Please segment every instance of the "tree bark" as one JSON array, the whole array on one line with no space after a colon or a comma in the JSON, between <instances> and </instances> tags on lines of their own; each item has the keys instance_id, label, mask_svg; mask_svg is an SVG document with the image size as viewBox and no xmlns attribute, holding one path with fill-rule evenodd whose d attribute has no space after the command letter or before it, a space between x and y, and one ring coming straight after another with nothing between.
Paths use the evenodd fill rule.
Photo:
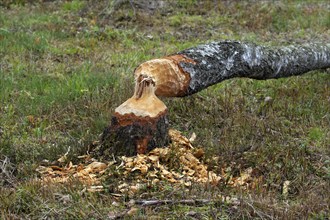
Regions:
<instances>
[{"instance_id":1,"label":"tree bark","mask_svg":"<svg viewBox=\"0 0 330 220\"><path fill-rule=\"evenodd\" d=\"M221 42L205 44L179 52L173 55L148 61L138 66L135 71L136 88L133 97L128 100L116 109L110 125L103 133L101 148L97 151L101 156L110 153L118 155L133 155L139 153L146 153L156 147L165 146L168 142L168 128L167 107L155 96L176 97L187 96L198 92L210 86L235 77L246 77L260 80L286 77L303 74L313 70L330 68L330 44L320 45L316 44L300 45L281 47L271 47L261 46L250 43L243 43L235 41L223 41Z\"/></svg>"},{"instance_id":2,"label":"tree bark","mask_svg":"<svg viewBox=\"0 0 330 220\"><path fill-rule=\"evenodd\" d=\"M154 79L156 83L156 95L168 97L187 96L200 91L210 86L231 78L238 77L246 77L261 80L286 77L303 74L313 70L330 68L330 44L318 45L320 44L294 45L283 47L271 47L261 46L250 43L243 43L235 41L221 41L202 45L182 51L170 56L145 62L138 67L135 72L136 77L142 73L146 74Z\"/></svg>"},{"instance_id":3,"label":"tree bark","mask_svg":"<svg viewBox=\"0 0 330 220\"><path fill-rule=\"evenodd\" d=\"M120 106L116 108L110 124L104 131L101 138L101 146L93 153L100 157L111 158L111 154L130 156L138 154L144 154L157 147L164 147L169 143L168 134L169 124L167 116L167 108L161 100L157 98L154 92L155 90L155 83L149 77L141 75L136 81L135 92L132 98L129 99Z\"/></svg>"}]
</instances>

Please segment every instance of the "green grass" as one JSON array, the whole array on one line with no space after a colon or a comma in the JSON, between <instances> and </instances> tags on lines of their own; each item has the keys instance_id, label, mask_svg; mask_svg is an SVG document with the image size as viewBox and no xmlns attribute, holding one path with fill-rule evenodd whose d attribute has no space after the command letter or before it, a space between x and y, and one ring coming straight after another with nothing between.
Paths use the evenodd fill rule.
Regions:
<instances>
[{"instance_id":1,"label":"green grass","mask_svg":"<svg viewBox=\"0 0 330 220\"><path fill-rule=\"evenodd\" d=\"M6 172L0 172L0 219L19 218L103 219L114 210L125 210L129 199L185 199L194 198L217 199L219 194L240 198L240 205L222 203L193 207L179 205L154 208L139 208L136 218L189 218L189 213L196 212L196 218L240 219L271 218L295 219L299 218L324 219L329 218L330 142L329 88L330 74L325 72L315 72L301 76L275 80L259 81L248 79L231 79L190 97L163 99L170 110L171 127L178 129L188 136L195 132L197 136L196 145L205 149L206 155L204 159L214 172L221 172L221 168L226 167L236 176L247 168L252 167L255 171L254 175L261 180L260 185L252 189L234 189L223 183L216 187L196 186L184 189L176 189L165 182L163 188L146 188L137 195L118 198L106 193L94 193L83 192L83 186L75 182L64 185L54 184L46 187L32 180L37 176L35 169L44 159L53 161L70 149L69 158L75 160L77 155L84 154L92 142L98 139L100 134L109 122L114 109L133 94L133 69L146 60L164 56L201 43L227 39L249 41L267 45L284 45L292 43L319 42L329 42L330 15L326 1L262 1L258 2L240 1L181 1L177 3L165 1L166 7L145 10L129 3L117 4L110 1L44 1L31 3L23 1L4 1L0 7L0 166L6 160ZM290 181L288 196L283 196L282 191L284 181ZM212 160L213 156L218 156L218 161ZM112 205L115 200L120 206Z\"/></svg>"}]
</instances>

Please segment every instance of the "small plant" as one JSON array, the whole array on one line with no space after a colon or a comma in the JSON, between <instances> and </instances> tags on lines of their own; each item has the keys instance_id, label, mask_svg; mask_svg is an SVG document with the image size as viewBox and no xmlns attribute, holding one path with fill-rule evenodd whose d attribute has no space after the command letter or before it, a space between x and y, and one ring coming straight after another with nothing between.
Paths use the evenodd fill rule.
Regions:
<instances>
[{"instance_id":1,"label":"small plant","mask_svg":"<svg viewBox=\"0 0 330 220\"><path fill-rule=\"evenodd\" d=\"M311 128L309 131L309 132L308 136L311 141L316 142L320 141L325 137L325 133L324 132L321 128L317 127L313 127L315 128Z\"/></svg>"},{"instance_id":2,"label":"small plant","mask_svg":"<svg viewBox=\"0 0 330 220\"><path fill-rule=\"evenodd\" d=\"M71 1L65 2L62 7L66 11L76 12L80 10L85 6L85 2L83 1L77 0L73 0Z\"/></svg>"}]
</instances>

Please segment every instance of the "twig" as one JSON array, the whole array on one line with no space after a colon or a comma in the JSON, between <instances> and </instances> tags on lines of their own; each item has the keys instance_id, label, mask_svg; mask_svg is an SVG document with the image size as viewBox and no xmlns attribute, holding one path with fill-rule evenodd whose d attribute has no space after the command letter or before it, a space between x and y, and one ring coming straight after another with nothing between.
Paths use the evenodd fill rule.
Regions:
<instances>
[{"instance_id":1,"label":"twig","mask_svg":"<svg viewBox=\"0 0 330 220\"><path fill-rule=\"evenodd\" d=\"M209 204L214 202L214 201L206 199L197 199L195 200L189 199L187 200L140 200L135 202L135 204L143 206L149 206L166 205L172 205L179 204L196 206L201 205Z\"/></svg>"},{"instance_id":2,"label":"twig","mask_svg":"<svg viewBox=\"0 0 330 220\"><path fill-rule=\"evenodd\" d=\"M134 211L138 210L136 206L141 206L142 209L148 207L152 206L173 205L178 205L201 206L203 205L214 204L219 201L221 202L228 203L229 201L225 198L219 200L201 199L195 199L175 200L136 200L138 201L131 200L129 206L129 208L121 212L115 213L112 212L108 214L108 219L120 219L125 217L126 216L131 216ZM235 201L232 201L232 205L233 204L237 203L236 199Z\"/></svg>"},{"instance_id":3,"label":"twig","mask_svg":"<svg viewBox=\"0 0 330 220\"><path fill-rule=\"evenodd\" d=\"M254 201L251 201L251 203L245 200L245 202L243 199L243 202L249 206L253 211L256 215L257 214L260 219L265 219L265 217L269 219L273 219L275 218L267 214L257 210L253 205L252 202Z\"/></svg>"},{"instance_id":4,"label":"twig","mask_svg":"<svg viewBox=\"0 0 330 220\"><path fill-rule=\"evenodd\" d=\"M0 176L8 183L12 186L14 186L14 183L13 178L14 180L13 174L15 169L12 163L11 163L9 158L5 156L6 157L2 160L0 160Z\"/></svg>"},{"instance_id":5,"label":"twig","mask_svg":"<svg viewBox=\"0 0 330 220\"><path fill-rule=\"evenodd\" d=\"M102 219L102 215L95 207L92 203L88 202L88 203L93 209L97 214L100 219Z\"/></svg>"},{"instance_id":6,"label":"twig","mask_svg":"<svg viewBox=\"0 0 330 220\"><path fill-rule=\"evenodd\" d=\"M107 217L107 219L111 220L120 219L121 219L128 215L128 214L130 210L131 209L126 209L123 211L118 213L114 213L110 212Z\"/></svg>"}]
</instances>

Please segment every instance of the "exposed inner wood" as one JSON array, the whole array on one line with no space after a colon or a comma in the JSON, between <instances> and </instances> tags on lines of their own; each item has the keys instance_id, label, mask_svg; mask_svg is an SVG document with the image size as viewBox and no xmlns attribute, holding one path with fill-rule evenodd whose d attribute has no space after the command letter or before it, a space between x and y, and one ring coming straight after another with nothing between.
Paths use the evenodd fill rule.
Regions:
<instances>
[{"instance_id":1,"label":"exposed inner wood","mask_svg":"<svg viewBox=\"0 0 330 220\"><path fill-rule=\"evenodd\" d=\"M169 125L167 117L167 108L163 102L155 95L155 81L149 76L141 74L136 78L136 82L134 95L120 106L116 108L110 124L103 133L102 138L102 146L95 152L103 157L110 157L111 154L120 155L129 155L144 154L157 147L164 147L168 142L168 133Z\"/></svg>"},{"instance_id":2,"label":"exposed inner wood","mask_svg":"<svg viewBox=\"0 0 330 220\"><path fill-rule=\"evenodd\" d=\"M175 55L171 56L158 59L154 59L141 64L142 65L138 66L134 73L136 81L139 81L139 77L143 76L147 76L151 78L155 83L156 89L155 94L159 96L170 97L174 97L183 96L187 90L190 80L190 75L187 73L178 65L180 62L195 63L194 61L182 55Z\"/></svg>"},{"instance_id":3,"label":"exposed inner wood","mask_svg":"<svg viewBox=\"0 0 330 220\"><path fill-rule=\"evenodd\" d=\"M149 76L143 75L141 74L136 80L135 91L134 95L126 101L121 105L115 109L115 113L122 115L129 114L133 114L136 116L147 117L156 117L160 113L166 111L167 107L165 105L155 94L155 83L153 79Z\"/></svg>"}]
</instances>

